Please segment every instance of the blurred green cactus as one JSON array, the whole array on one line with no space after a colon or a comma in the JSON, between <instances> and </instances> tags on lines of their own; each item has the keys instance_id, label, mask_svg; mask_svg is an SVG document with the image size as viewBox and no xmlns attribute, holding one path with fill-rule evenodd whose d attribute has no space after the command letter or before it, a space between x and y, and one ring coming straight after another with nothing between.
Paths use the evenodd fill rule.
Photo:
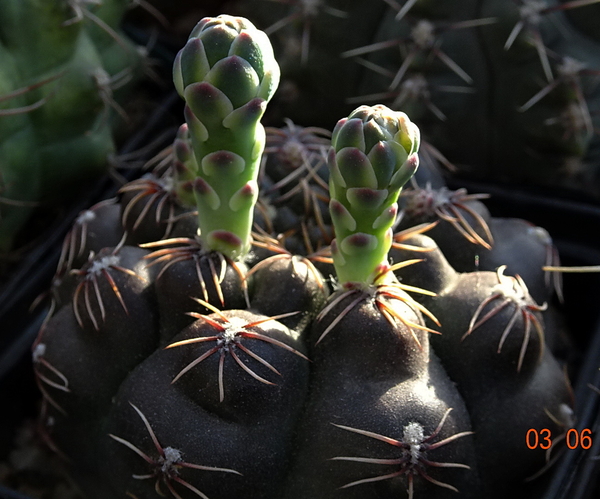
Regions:
<instances>
[{"instance_id":1,"label":"blurred green cactus","mask_svg":"<svg viewBox=\"0 0 600 499\"><path fill-rule=\"evenodd\" d=\"M82 188L88 186L108 169L107 157L116 151L113 137L114 113L124 114L113 93L139 78L142 54L117 27L130 0L104 0L100 2L32 0L6 1L0 3L0 254L11 250L16 236L30 218L35 206L48 207L76 197Z\"/></svg>"}]
</instances>

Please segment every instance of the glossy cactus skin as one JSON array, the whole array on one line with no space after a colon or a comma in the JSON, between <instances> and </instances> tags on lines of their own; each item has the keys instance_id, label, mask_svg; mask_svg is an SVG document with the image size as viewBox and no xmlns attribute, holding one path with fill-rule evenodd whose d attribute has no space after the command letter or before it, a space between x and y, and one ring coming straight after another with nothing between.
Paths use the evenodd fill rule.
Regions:
<instances>
[{"instance_id":1,"label":"glossy cactus skin","mask_svg":"<svg viewBox=\"0 0 600 499\"><path fill-rule=\"evenodd\" d=\"M195 266L182 261L163 268L186 253L157 250L168 260L149 267L149 251L134 247L96 249L105 239L120 240L120 234L108 220L120 225L119 205L103 204L80 218L88 236L81 256L72 259L75 270L92 247L98 255L80 269L65 274L56 291L57 308L33 348L36 374L45 399L41 425L53 446L72 460L72 472L89 497L106 499L127 493L152 498L157 484L162 493L183 496L191 486L212 499L229 499L247 494L268 498L357 497L457 497L499 499L517 486L526 497L536 497L536 483L525 486L522 481L545 466L545 452L526 449L523 435L529 427L550 429L556 438L564 431L544 410L559 418L571 411L568 384L533 321L542 321L533 301L522 293L530 317L529 340L525 343L525 316L511 320L521 297L478 326L473 327L505 298L494 298L476 315L481 304L499 290L499 281L514 282L493 272L456 273L430 238L417 235L403 243L435 250L423 253L391 251L395 262L416 258L424 261L396 270L403 284L426 288L438 294L418 299L441 322L441 337L428 331L437 328L406 293L394 287L392 275L376 286L336 291L325 305L326 292L322 276L300 257L282 254L257 262L248 275L250 307L246 307L238 275L228 269L219 285L228 305L236 294L237 305L223 310L215 289L208 261L200 261L210 307L193 299L203 297ZM175 227L173 231L191 241L196 231ZM511 321L513 325L498 354L499 340ZM505 432L501 444L495 440L500 427ZM141 225L155 223L152 217L143 219Z\"/></svg>"},{"instance_id":2,"label":"glossy cactus skin","mask_svg":"<svg viewBox=\"0 0 600 499\"><path fill-rule=\"evenodd\" d=\"M115 112L124 113L117 102L119 93L123 94L140 75L141 55L136 46L117 27L129 2L125 0L105 0L100 7L62 0L54 2L36 0L8 1L0 6L1 59L0 92L0 192L0 253L9 251L18 230L23 227L35 207L50 207L69 199L74 199L83 185L89 185L108 169L108 155L115 153L113 134Z\"/></svg>"},{"instance_id":3,"label":"glossy cactus skin","mask_svg":"<svg viewBox=\"0 0 600 499\"><path fill-rule=\"evenodd\" d=\"M540 482L523 483L546 466L545 451L528 449L524 442L527 428L549 428L559 446L560 436L573 423L569 384L545 343L541 304L533 300L522 282L499 271L457 272L422 228L392 235L397 195L417 166L418 130L403 113L367 106L358 108L333 131L330 157L331 215L337 240L361 233L377 238L375 251L362 257L363 268L347 270L339 258L326 270L343 284L331 292L325 279L313 263L308 234L303 254L291 254L284 237L270 227L268 214L250 252L239 261L207 248L196 237L204 215L195 216L192 196L202 161L195 160L194 125L189 109L167 162L159 157L160 170L123 188L119 203L105 202L81 214L67 241L55 283L53 315L47 320L34 346L34 369L43 397L40 426L51 446L70 460L71 471L91 499L107 499L120 496L228 499L253 496L268 499L361 498L473 498L539 498ZM306 225L310 219L301 206L296 216ZM316 174L309 160L303 182ZM358 229L345 234L350 216ZM386 224L373 226L383 210ZM314 260L326 266L326 251ZM365 201L383 199L377 206L359 201ZM223 116L210 114L220 126Z\"/></svg>"}]
</instances>

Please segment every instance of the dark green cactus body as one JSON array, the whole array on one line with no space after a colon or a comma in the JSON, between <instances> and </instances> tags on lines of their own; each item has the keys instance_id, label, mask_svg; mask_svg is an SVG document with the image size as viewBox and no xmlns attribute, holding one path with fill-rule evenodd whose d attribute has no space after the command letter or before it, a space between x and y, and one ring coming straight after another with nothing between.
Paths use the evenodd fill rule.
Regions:
<instances>
[{"instance_id":1,"label":"dark green cactus body","mask_svg":"<svg viewBox=\"0 0 600 499\"><path fill-rule=\"evenodd\" d=\"M547 231L524 220L492 217L482 201L489 196L485 194L470 194L464 189L453 191L444 186L434 189L429 186L423 188L415 186L405 190L401 200L402 218L396 229L406 230L419 224L430 223L436 224L427 231L427 235L434 239L454 269L460 272L469 272L479 270L493 271L502 266L506 267L507 274L521 277L538 303L543 303L550 300L555 291L560 297L561 291L559 281L542 270L545 265L556 265L558 261L558 254L551 238ZM403 257L393 253L392 258L396 260Z\"/></svg>"},{"instance_id":2,"label":"dark green cactus body","mask_svg":"<svg viewBox=\"0 0 600 499\"><path fill-rule=\"evenodd\" d=\"M468 407L475 433L474 440L480 456L480 471L486 493L508 494L513 489L508 483L509 477L520 476L523 481L545 465L545 455L539 449L521 453L517 451L528 430L548 428L556 438L574 423L570 389L558 364L546 346L542 315L545 306L540 306L531 298L523 281L502 274L502 268L496 272L482 271L459 274L454 271L432 240L426 236L418 236L406 242L414 245L432 248L425 261L403 271L403 276L416 285L429 285L437 294L436 298L425 297L421 300L442 322L441 335L431 336L431 343ZM503 435L498 439L492 435L492 427Z\"/></svg>"},{"instance_id":3,"label":"dark green cactus body","mask_svg":"<svg viewBox=\"0 0 600 499\"><path fill-rule=\"evenodd\" d=\"M288 464L290 444L288 435L298 417L306 388L309 363L304 359L265 341L242 339L238 348L229 352L216 353L173 382L179 371L208 351L202 343L158 351L135 370L122 388L107 430L139 447L150 443L147 429L132 417L131 402L150 418L152 428L162 445L180 450L186 461L207 466L218 466L236 470L239 476L225 476L217 472L204 473L182 470L181 478L211 497L226 494L232 497L248 494L257 497L277 497ZM131 470L148 468L136 453L117 442L109 442L107 446L111 461L121 463L111 478L116 491L128 491L148 498L154 489L154 480L139 481L132 478ZM300 331L293 332L277 321L270 321L254 331L297 349L302 349L300 342L293 337ZM218 331L206 321L200 320L182 331L174 340L212 336ZM232 327L266 319L264 315L242 311L228 311L225 315ZM256 375L268 380L269 384L258 382L233 360L238 354ZM277 369L279 376L264 366L244 354L241 348L246 348ZM224 357L222 387L223 399L219 397L219 365ZM167 418L157 416L169 407L177 410ZM132 422L138 423L135 429L125 432ZM156 455L156 450L150 447L148 451ZM212 315L212 320L220 320L218 316ZM157 390L161 397L153 397Z\"/></svg>"},{"instance_id":4,"label":"dark green cactus body","mask_svg":"<svg viewBox=\"0 0 600 499\"><path fill-rule=\"evenodd\" d=\"M381 313L375 301L366 299L345 315L344 310L355 297L349 297L341 301L313 329L312 338L315 343L338 316L344 317L311 352L314 365L311 378L309 401L296 441L297 455L286 497L293 498L325 497L360 498L417 497L451 497L457 493L424 477L447 484L460 491L461 497L480 497L477 466L473 458L473 437L470 433L469 417L461 399L430 348L426 332L413 330L400 323L392 325ZM423 323L419 313L406 304L394 301L393 307L408 321ZM447 470L439 470L419 460L452 463ZM447 444L427 451L426 446L447 438L451 439ZM415 440L409 429L420 431L420 440ZM395 440L405 445L384 442L385 438ZM379 439L363 432L377 433Z\"/></svg>"},{"instance_id":5,"label":"dark green cactus body","mask_svg":"<svg viewBox=\"0 0 600 499\"><path fill-rule=\"evenodd\" d=\"M38 340L35 368L46 397L45 428L56 447L74 460L73 472L90 497L106 499L127 493L152 498L157 484L161 492L193 497L190 486L213 499L228 499L248 494L263 498L361 497L502 498L517 486L524 497L534 497L535 486L525 488L521 481L544 467L544 453L530 450L524 443L524 433L530 428L550 428L557 437L563 431L543 409L560 419L570 412L568 385L532 321L524 351L525 318L518 315L498 355L499 340L516 310L512 304L472 330L461 342L479 306L507 279L491 272L456 273L430 238L419 236L437 251L390 253L395 262L414 257L427 260L398 271L402 284L425 287L439 295L420 299L440 321L442 336L431 334L419 306L388 275L373 290L353 288L336 291L325 304L327 292L322 276L302 258L283 253L258 262L250 273L238 263L248 285L250 307L246 309L242 278L228 265L222 274L220 257L201 252L193 229L177 234L188 238L173 245L164 240L151 244L155 255L126 245L120 251L140 259L130 268L143 269L146 282L111 268L130 318L98 266L98 277L107 315L104 322L91 280L85 290L86 272L71 274L60 288L61 306ZM117 371L115 362L93 369L104 350L97 345L112 341L113 333L135 358L126 373ZM104 230L90 220L84 254ZM188 245L199 259L202 286L193 257L167 251ZM477 323L504 300L501 295L480 311ZM111 204L93 210L121 223ZM84 327L80 326L73 311L73 293L81 284L76 307ZM222 308L214 276L226 301L223 312L206 306ZM139 296L129 295L128 286L145 289ZM155 224L153 217L143 218L139 227ZM524 292L524 304L536 307ZM148 345L144 354L134 344ZM64 415L49 399L68 411ZM101 250L95 261L108 256ZM403 241L418 246L414 238ZM106 387L95 389L96 380Z\"/></svg>"},{"instance_id":6,"label":"dark green cactus body","mask_svg":"<svg viewBox=\"0 0 600 499\"><path fill-rule=\"evenodd\" d=\"M190 298L203 290L185 288L185 280L198 283L195 269L178 268L174 275L183 288L177 296L164 279L169 274L145 267L147 251L127 246L113 252L104 250L79 273L77 280L63 283L60 296L71 296L41 334L34 351L36 374L47 397L46 414L52 418L41 422L62 453L79 458L71 469L90 497L110 497L127 492L151 498L156 480L139 481L131 477L137 468L144 474L154 472L130 445L160 459L147 428L129 404L134 404L150 422L153 432L165 448L177 449L187 463L231 469L252 479L232 479L223 487L222 476L182 470L180 479L206 493L238 495L251 493L258 497L280 497L291 454L291 433L304 402L310 363L303 353L306 349L302 338L328 293L317 271L300 260L266 259L254 275L249 310L228 310L203 316ZM115 267L109 269L115 288L104 276L103 265ZM229 276L219 284L227 299ZM108 357L113 359L110 365L103 365L101 377L98 362ZM110 484L98 478L98 471L106 469ZM135 267L120 259L120 255L132 255ZM138 277L121 268L145 269ZM112 351L114 341L125 346L119 354ZM99 392L90 377L99 379L104 388ZM161 473L153 477L168 491ZM137 295L129 294L129 286L141 288ZM118 472L106 465L119 462ZM184 311L193 313L192 325ZM169 482L177 491L185 487ZM117 438L106 442L107 433ZM209 299L217 301L211 288ZM107 393L119 391L117 399ZM286 293L272 294L279 287ZM171 416L157 418L175 409ZM99 281L98 296L94 284ZM169 304L161 303L169 296ZM178 323L180 330L172 334ZM77 362L69 362L76 354ZM102 310L111 315L104 318Z\"/></svg>"}]
</instances>

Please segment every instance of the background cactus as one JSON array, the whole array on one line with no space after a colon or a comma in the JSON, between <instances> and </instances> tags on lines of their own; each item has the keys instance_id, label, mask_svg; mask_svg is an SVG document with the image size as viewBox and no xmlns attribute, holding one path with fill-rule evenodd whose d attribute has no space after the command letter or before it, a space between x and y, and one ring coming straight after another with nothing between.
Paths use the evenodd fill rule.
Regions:
<instances>
[{"instance_id":1,"label":"background cactus","mask_svg":"<svg viewBox=\"0 0 600 499\"><path fill-rule=\"evenodd\" d=\"M441 1L410 0L399 2L387 0L370 3L371 13L362 12L361 2L322 1L315 4L312 16L306 6L302 11L310 23L310 51L304 71L298 55L284 48L303 38L303 25L287 17L309 2L298 1L292 6L280 5L280 12L270 2L256 0L246 7L255 11L250 17L260 26L280 26L285 18L289 21L278 32L286 44L276 46L276 54L282 61L283 81L290 80L294 91L277 97L286 103L287 116L299 123L332 127L334 122L324 113L311 113L304 100L329 99L346 115L359 102L382 102L394 109L402 109L419 122L424 140L432 143L466 176L503 182L567 187L598 196L598 175L598 42L583 19L593 20L597 1L576 2L565 0L483 2L465 1L453 2L452 7ZM332 69L346 76L332 88L320 72ZM336 18L326 14L326 8L343 10L347 15ZM338 41L329 40L334 33Z\"/></svg>"},{"instance_id":2,"label":"background cactus","mask_svg":"<svg viewBox=\"0 0 600 499\"><path fill-rule=\"evenodd\" d=\"M30 218L35 209L54 207L62 202L76 198L83 187L88 187L108 170L108 158L115 153L114 130L117 113L121 121L127 116L119 103L127 89L141 76L143 54L120 30L119 23L130 2L125 0L105 0L101 2L25 0L3 2L0 8L0 56L1 60L0 87L0 253L6 253L12 248L16 235Z\"/></svg>"}]
</instances>

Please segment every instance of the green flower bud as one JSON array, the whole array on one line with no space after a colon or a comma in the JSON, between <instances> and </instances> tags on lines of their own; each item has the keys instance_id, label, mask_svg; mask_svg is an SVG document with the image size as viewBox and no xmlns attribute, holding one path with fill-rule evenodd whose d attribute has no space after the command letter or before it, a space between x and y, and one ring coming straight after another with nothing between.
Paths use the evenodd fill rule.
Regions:
<instances>
[{"instance_id":1,"label":"green flower bud","mask_svg":"<svg viewBox=\"0 0 600 499\"><path fill-rule=\"evenodd\" d=\"M392 241L392 227L398 211L397 199L402 188L415 172L418 166L419 130L404 113L394 111L382 105L359 107L346 118L340 120L333 131L332 146L328 158L330 171L330 209L336 237L332 245L332 253L339 281L346 286L369 285L374 284L377 278L388 266L387 257Z\"/></svg>"},{"instance_id":2,"label":"green flower bud","mask_svg":"<svg viewBox=\"0 0 600 499\"><path fill-rule=\"evenodd\" d=\"M193 190L198 208L200 239L207 250L218 250L233 258L242 258L250 248L250 236L253 209L257 196L257 179L260 160L265 144L265 133L260 121L277 87L280 73L268 37L244 18L222 15L215 18L202 19L193 30L184 48L178 54L174 64L173 79L178 92L186 101L185 117L194 158L185 160L185 164L197 178L193 183ZM181 145L180 152L185 153Z\"/></svg>"}]
</instances>

